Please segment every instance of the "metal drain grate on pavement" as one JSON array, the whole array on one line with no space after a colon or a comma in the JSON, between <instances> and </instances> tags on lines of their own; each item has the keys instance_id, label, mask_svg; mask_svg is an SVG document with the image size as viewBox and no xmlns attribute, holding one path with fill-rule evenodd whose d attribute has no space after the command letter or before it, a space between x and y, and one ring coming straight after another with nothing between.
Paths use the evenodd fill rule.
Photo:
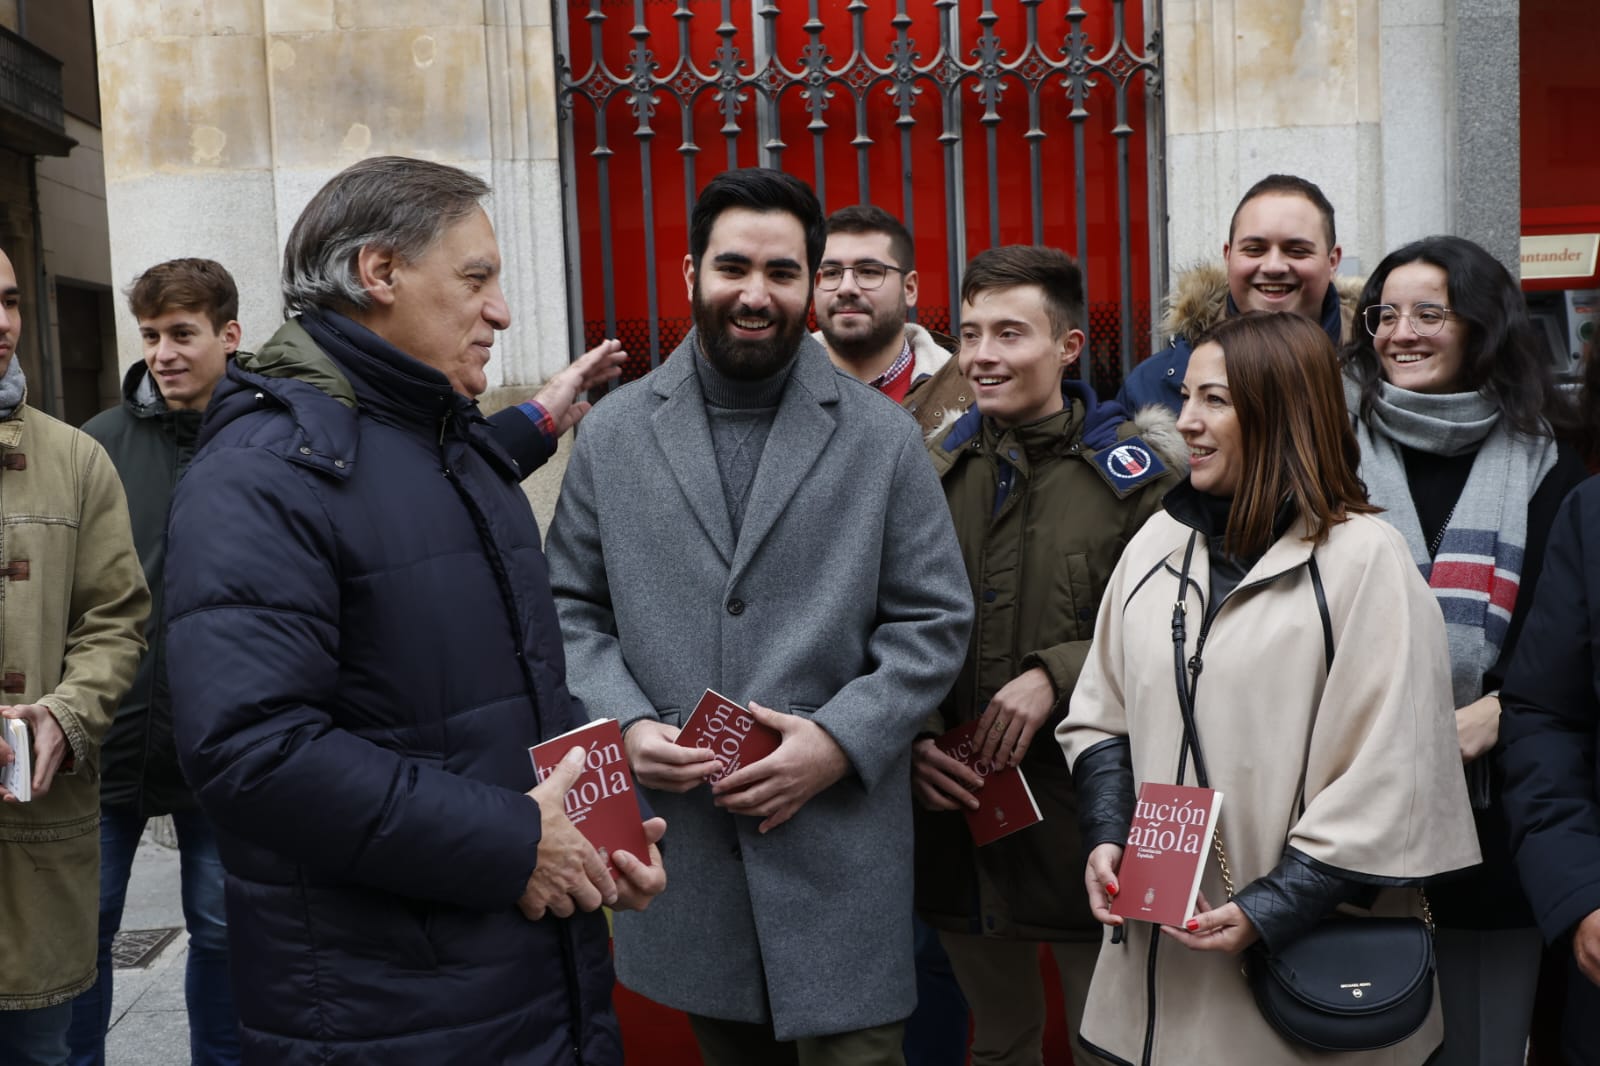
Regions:
<instances>
[{"instance_id":1,"label":"metal drain grate on pavement","mask_svg":"<svg viewBox=\"0 0 1600 1066\"><path fill-rule=\"evenodd\" d=\"M169 927L141 930L124 930L119 932L114 939L111 950L114 969L137 969L146 967L156 959L164 948L181 932L180 928Z\"/></svg>"}]
</instances>

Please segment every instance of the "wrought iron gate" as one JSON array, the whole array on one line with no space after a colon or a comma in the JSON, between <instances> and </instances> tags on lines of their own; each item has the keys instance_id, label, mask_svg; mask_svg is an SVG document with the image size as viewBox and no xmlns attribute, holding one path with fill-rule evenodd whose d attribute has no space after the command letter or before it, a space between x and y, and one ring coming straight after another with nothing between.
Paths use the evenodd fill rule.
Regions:
<instances>
[{"instance_id":1,"label":"wrought iron gate","mask_svg":"<svg viewBox=\"0 0 1600 1066\"><path fill-rule=\"evenodd\" d=\"M1158 31L1138 50L1145 12L1137 0L972 0L786 0L681 0L556 0L558 89L574 351L619 335L630 352L629 378L656 366L689 329L689 308L678 278L695 191L718 170L752 164L784 168L812 182L826 210L873 201L903 217L917 240L923 298L916 317L931 329L951 331L958 323L960 269L970 254L1004 242L1050 243L1077 254L1089 289L1089 349L1096 385L1113 390L1135 358L1148 353L1151 294L1164 277Z\"/></svg>"}]
</instances>

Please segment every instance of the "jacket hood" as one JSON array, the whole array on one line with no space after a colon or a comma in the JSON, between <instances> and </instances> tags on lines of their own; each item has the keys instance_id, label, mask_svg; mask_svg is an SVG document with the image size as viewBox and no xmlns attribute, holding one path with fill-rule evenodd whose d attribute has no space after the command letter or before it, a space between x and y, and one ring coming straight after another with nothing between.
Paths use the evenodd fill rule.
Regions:
<instances>
[{"instance_id":1,"label":"jacket hood","mask_svg":"<svg viewBox=\"0 0 1600 1066\"><path fill-rule=\"evenodd\" d=\"M132 417L142 419L169 417L180 420L192 418L197 426L204 412L198 409L170 408L165 401L146 363L141 359L130 366L124 376L122 388L123 406ZM218 380L216 387L221 388L222 379Z\"/></svg>"},{"instance_id":2,"label":"jacket hood","mask_svg":"<svg viewBox=\"0 0 1600 1066\"><path fill-rule=\"evenodd\" d=\"M291 440L284 442L285 455L290 461L315 468L336 477L344 477L355 462L359 434L355 411L356 399L353 385L331 358L321 351L298 320L291 319L256 353L239 353L214 393L201 428L199 447L203 447L229 424L265 406L283 407L296 426Z\"/></svg>"},{"instance_id":3,"label":"jacket hood","mask_svg":"<svg viewBox=\"0 0 1600 1066\"><path fill-rule=\"evenodd\" d=\"M1069 408L1076 402L1082 406L1084 413L1079 438L1090 451L1099 451L1115 444L1130 434L1120 430L1124 423L1132 423L1133 431L1154 449L1169 469L1183 471L1187 466L1187 449L1176 427L1176 417L1162 405L1147 405L1131 417L1116 401L1100 401L1089 383L1065 378L1062 384L1063 398ZM981 432L982 416L977 406L973 405L967 411L945 422L929 439L936 442L937 450L947 455L957 451Z\"/></svg>"},{"instance_id":4,"label":"jacket hood","mask_svg":"<svg viewBox=\"0 0 1600 1066\"><path fill-rule=\"evenodd\" d=\"M138 418L151 418L167 413L168 409L150 373L148 366L142 359L132 364L125 373L122 385L123 403L130 414Z\"/></svg>"},{"instance_id":5,"label":"jacket hood","mask_svg":"<svg viewBox=\"0 0 1600 1066\"><path fill-rule=\"evenodd\" d=\"M1221 263L1205 263L1191 267L1179 275L1165 302L1160 330L1166 343L1177 337L1194 339L1221 321L1229 312L1230 306L1226 268ZM1347 339L1350 335L1355 309L1366 278L1336 275L1333 283L1339 299L1341 338Z\"/></svg>"},{"instance_id":6,"label":"jacket hood","mask_svg":"<svg viewBox=\"0 0 1600 1066\"><path fill-rule=\"evenodd\" d=\"M284 378L305 382L347 407L356 407L355 391L348 378L338 365L321 349L297 319L289 319L258 353L239 352L235 361L242 370L268 378Z\"/></svg>"}]
</instances>

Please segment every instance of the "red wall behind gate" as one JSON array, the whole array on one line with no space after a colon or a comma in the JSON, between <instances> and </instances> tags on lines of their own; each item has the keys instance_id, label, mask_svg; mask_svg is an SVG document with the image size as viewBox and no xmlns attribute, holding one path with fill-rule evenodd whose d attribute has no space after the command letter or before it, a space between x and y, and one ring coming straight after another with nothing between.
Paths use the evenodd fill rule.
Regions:
<instances>
[{"instance_id":1,"label":"red wall behind gate","mask_svg":"<svg viewBox=\"0 0 1600 1066\"><path fill-rule=\"evenodd\" d=\"M897 105L881 82L866 95L865 133L873 140L869 190L858 182L855 97L838 85L826 111L821 192L828 212L867 198L906 219L915 233L923 296L918 320L939 331L950 328L946 179L939 84L919 78L909 157L902 154ZM632 357L629 377L648 369L648 302L643 157L626 91L614 94L605 107L616 326ZM1102 74L1086 102L1087 276L1091 304L1091 346L1100 362L1116 360L1121 255L1117 218L1115 99L1110 78ZM673 96L659 92L649 142L661 353L668 353L688 328L690 311L681 272L687 237L683 112ZM596 108L581 98L573 101L572 134L576 200L585 340L591 345L606 335ZM1043 241L1078 255L1071 103L1057 73L1041 89ZM1031 242L1033 230L1029 157L1023 134L1029 124L1027 93L1019 78L1009 77L999 106L997 181L999 243ZM1134 357L1148 354L1149 246L1144 78L1140 74L1128 88L1130 237L1128 254L1134 285ZM970 82L961 86L966 255L970 257L991 244L989 161L981 103ZM779 99L782 168L817 185L815 148L802 84L787 82ZM712 89L699 94L692 111L696 188L730 165L722 115ZM629 68L634 13L632 0L603 0L602 50L609 69L620 74ZM644 5L644 24L662 76L678 61L678 23L673 0L652 0ZM702 71L710 70L719 38L720 3L692 2L688 48ZM817 8L832 69L844 65L851 47L849 0L821 0ZM777 56L793 71L809 42L805 4L785 4L775 21ZM568 0L569 58L574 76L582 78L592 60L588 0ZM866 6L866 54L882 67L888 64L894 4L884 0ZM1044 0L1038 7L1039 39L1049 57L1064 54L1069 0ZM927 64L939 48L938 21L931 0L907 4L920 65ZM1083 26L1096 58L1109 50L1113 33L1111 0L1086 0ZM758 164L757 93L746 88L740 114L736 166ZM1025 47L1025 25L1019 4L1004 3L994 27L1012 61ZM971 63L979 32L978 2L960 4L961 59ZM732 4L736 43L753 70L752 4ZM1134 51L1145 51L1141 3L1127 4L1127 39ZM907 215L901 170L912 174L912 211Z\"/></svg>"}]
</instances>

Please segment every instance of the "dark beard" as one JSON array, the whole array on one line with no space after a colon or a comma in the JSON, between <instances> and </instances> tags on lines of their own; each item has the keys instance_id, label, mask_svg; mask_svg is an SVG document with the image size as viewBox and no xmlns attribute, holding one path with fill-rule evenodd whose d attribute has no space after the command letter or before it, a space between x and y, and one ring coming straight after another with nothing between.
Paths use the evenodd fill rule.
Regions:
<instances>
[{"instance_id":1,"label":"dark beard","mask_svg":"<svg viewBox=\"0 0 1600 1066\"><path fill-rule=\"evenodd\" d=\"M781 317L775 319L779 331L770 341L740 341L729 336L725 321L703 302L696 279L692 302L693 319L702 352L713 367L728 378L747 381L765 380L777 373L790 363L796 354L804 331L804 318L797 316L786 323Z\"/></svg>"},{"instance_id":2,"label":"dark beard","mask_svg":"<svg viewBox=\"0 0 1600 1066\"><path fill-rule=\"evenodd\" d=\"M819 319L819 326L832 351L847 362L856 363L875 357L897 341L903 344L905 333L905 307L901 306L898 321L893 315L875 323L870 333L858 339L848 339L835 336L829 332L826 322Z\"/></svg>"}]
</instances>

